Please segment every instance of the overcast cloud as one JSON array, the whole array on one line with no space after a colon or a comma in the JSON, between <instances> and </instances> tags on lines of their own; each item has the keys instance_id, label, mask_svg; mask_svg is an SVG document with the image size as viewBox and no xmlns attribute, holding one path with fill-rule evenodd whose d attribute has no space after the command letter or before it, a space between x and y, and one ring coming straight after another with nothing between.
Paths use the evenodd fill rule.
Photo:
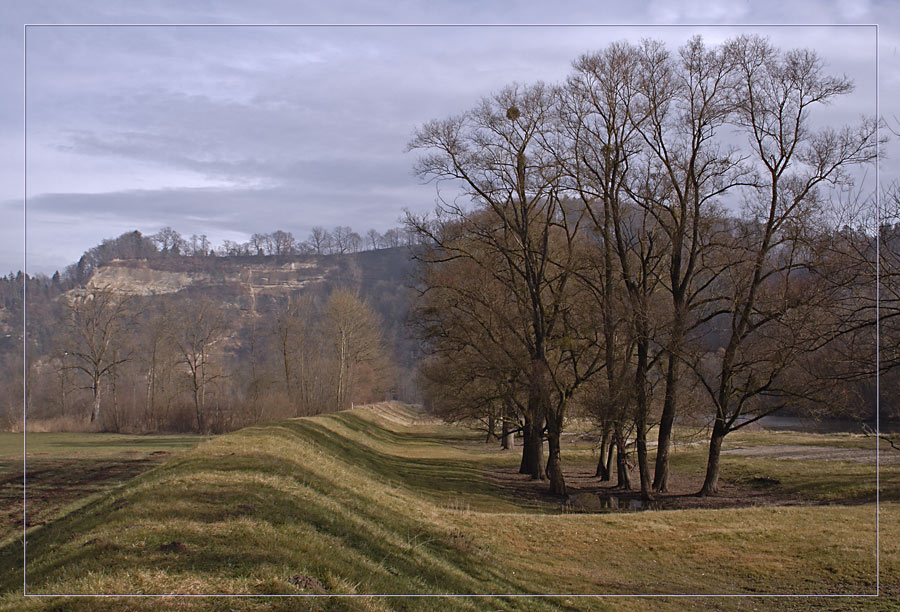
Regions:
<instances>
[{"instance_id":1,"label":"overcast cloud","mask_svg":"<svg viewBox=\"0 0 900 612\"><path fill-rule=\"evenodd\" d=\"M860 27L412 27L38 27L27 28L28 272L60 270L102 239L136 228L149 234L168 224L187 235L204 232L216 243L282 228L304 239L312 226L350 225L360 232L396 226L403 207L421 211L434 207L435 186L419 184L411 170L415 155L404 151L414 129L424 121L460 112L509 82L560 81L577 55L619 39L664 38L673 49L696 33L714 44L743 31L767 35L781 47L813 47L826 59L830 70L853 77L858 89L822 116L827 122L847 122L875 111L875 29ZM14 78L0 81L0 205L5 221L0 236L0 271L22 269L23 238L22 23L633 23L805 23L862 24L880 23L882 116L900 116L895 102L900 64L896 54L897 22L889 2L740 2L650 2L642 8L606 7L593 2L567 5L521 2L513 12L473 4L392 3L389 11L366 3L328 3L327 8L273 2L216 4L167 2L37 2L1 5L0 54Z\"/></svg>"}]
</instances>

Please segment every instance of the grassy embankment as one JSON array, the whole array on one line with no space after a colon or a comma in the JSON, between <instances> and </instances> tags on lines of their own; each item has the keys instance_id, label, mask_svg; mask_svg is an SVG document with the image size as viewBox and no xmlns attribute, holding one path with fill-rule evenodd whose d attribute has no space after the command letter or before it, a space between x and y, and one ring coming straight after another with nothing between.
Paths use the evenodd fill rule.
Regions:
<instances>
[{"instance_id":1,"label":"grassy embankment","mask_svg":"<svg viewBox=\"0 0 900 612\"><path fill-rule=\"evenodd\" d=\"M29 593L240 593L244 594L639 593L875 593L873 482L852 483L855 474L871 475L871 467L842 462L795 462L728 456L724 477L740 479L742 474L766 475L767 486L826 504L608 514L570 513L557 501L519 498L489 483L484 472L516 461L457 429L430 423L412 424L414 414L394 406L254 427L208 441L61 518L29 530ZM91 599L29 598L8 594L0 603L3 609L144 610L170 609L307 610L881 610L900 609L900 600L880 598L695 599L653 598L290 598ZM881 507L882 591L900 597L900 503L888 500ZM2 549L2 591L21 589L20 546L13 542ZM676 453L677 470L702 470L703 447L688 447ZM572 445L565 461L587 466L592 458L586 445ZM897 489L900 468L883 469L881 482Z\"/></svg>"}]
</instances>

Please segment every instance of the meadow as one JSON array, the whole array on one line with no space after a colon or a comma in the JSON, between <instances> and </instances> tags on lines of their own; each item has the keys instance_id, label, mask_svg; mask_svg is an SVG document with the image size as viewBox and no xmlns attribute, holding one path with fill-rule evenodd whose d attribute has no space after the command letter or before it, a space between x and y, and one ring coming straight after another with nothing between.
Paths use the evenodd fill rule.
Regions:
<instances>
[{"instance_id":1,"label":"meadow","mask_svg":"<svg viewBox=\"0 0 900 612\"><path fill-rule=\"evenodd\" d=\"M616 495L627 509L631 494L611 491L591 477L596 459L589 435L571 435L564 456L571 491L568 501L546 495L543 486L515 473L519 455L484 443L481 434L428 419L414 409L398 404L383 404L340 413L255 426L199 443L196 438L169 438L139 446L148 436L121 438L118 451L84 441L46 438L46 460L65 464L69 452L83 453L81 460L116 463L126 450L178 452L126 482L96 483L96 491L50 510L28 530L27 592L44 597L22 597L22 545L13 535L0 549L0 610L663 610L900 610L900 465L885 453L882 459L880 521L880 597L876 597L875 482L873 466L860 459L874 452L874 439L859 436L752 431L729 437L723 464L724 494L708 503L687 493L701 481L705 446L687 443L677 445L672 464L680 477L656 510L618 512L593 501ZM807 448L816 458L778 459L777 448ZM75 597L94 594L179 594L191 597Z\"/></svg>"},{"instance_id":2,"label":"meadow","mask_svg":"<svg viewBox=\"0 0 900 612\"><path fill-rule=\"evenodd\" d=\"M28 433L27 448L23 447L23 435L19 433L0 432L0 506L4 512L0 527L0 546L7 544L12 539L21 539L23 516L23 454L26 455L28 474L28 527L40 525L68 511L71 506L86 503L95 497L123 484L135 476L161 463L173 455L195 446L205 438L197 436L175 435L129 435L86 433Z\"/></svg>"}]
</instances>

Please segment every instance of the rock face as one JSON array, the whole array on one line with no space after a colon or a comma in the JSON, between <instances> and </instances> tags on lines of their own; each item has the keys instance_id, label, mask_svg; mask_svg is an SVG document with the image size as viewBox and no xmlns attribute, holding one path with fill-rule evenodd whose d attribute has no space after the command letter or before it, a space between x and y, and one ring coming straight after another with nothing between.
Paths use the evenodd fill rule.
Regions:
<instances>
[{"instance_id":1,"label":"rock face","mask_svg":"<svg viewBox=\"0 0 900 612\"><path fill-rule=\"evenodd\" d=\"M408 249L402 247L340 255L201 257L161 256L150 259L114 260L96 269L86 286L105 287L152 303L156 299L171 301L175 304L183 300L189 301L202 297L217 301L243 316L266 316L283 308L287 299L305 292L313 292L325 297L335 286L353 289L374 308L381 317L387 333L399 337L405 334L402 330L406 320L410 287L414 282L414 262ZM85 292L86 288L78 287L65 292L61 298L66 301Z\"/></svg>"},{"instance_id":2,"label":"rock face","mask_svg":"<svg viewBox=\"0 0 900 612\"><path fill-rule=\"evenodd\" d=\"M122 293L145 296L176 293L190 287L196 287L240 284L248 293L286 294L301 288L310 283L324 281L331 267L321 265L314 261L294 261L285 263L267 262L258 263L202 260L195 265L182 259L174 266L169 262L155 260L151 263L144 260L116 260L98 269L91 278L90 284L96 286L108 286Z\"/></svg>"},{"instance_id":3,"label":"rock face","mask_svg":"<svg viewBox=\"0 0 900 612\"><path fill-rule=\"evenodd\" d=\"M209 280L209 275L205 274L171 272L162 270L121 266L114 264L102 267L96 271L90 280L90 284L99 287L110 287L121 293L144 296L173 293L177 292L198 282L203 283Z\"/></svg>"},{"instance_id":4,"label":"rock face","mask_svg":"<svg viewBox=\"0 0 900 612\"><path fill-rule=\"evenodd\" d=\"M199 291L235 303L242 310L256 311L260 300L287 297L313 284L324 282L335 273L339 266L329 265L314 258L307 260L277 261L271 258L205 258L192 261L189 257L168 261L164 259L146 260L116 260L96 270L88 284L97 287L108 287L120 293L145 297L178 293L186 290Z\"/></svg>"}]
</instances>

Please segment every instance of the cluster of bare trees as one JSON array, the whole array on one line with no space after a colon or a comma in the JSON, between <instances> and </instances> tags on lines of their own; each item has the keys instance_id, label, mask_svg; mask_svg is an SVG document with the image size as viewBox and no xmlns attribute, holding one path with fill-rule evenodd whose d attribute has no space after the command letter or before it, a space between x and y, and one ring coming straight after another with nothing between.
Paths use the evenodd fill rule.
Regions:
<instances>
[{"instance_id":1,"label":"cluster of bare trees","mask_svg":"<svg viewBox=\"0 0 900 612\"><path fill-rule=\"evenodd\" d=\"M319 226L314 227L305 241L295 239L292 233L279 230L267 234L255 232L247 242L225 240L216 248L205 234L194 234L187 238L168 225L152 235L146 236L139 231L126 232L117 237L105 239L102 243L85 251L76 263L69 265L61 276L58 271L48 280L54 290L66 290L87 284L95 271L115 260L153 260L161 257L171 262L184 257L196 262L204 258L274 257L279 258L315 255L341 255L415 245L419 237L405 228L391 228L382 233L370 228L363 238L349 226L338 226L329 231ZM11 278L2 280L15 281L15 274ZM13 291L19 288L10 286Z\"/></svg>"},{"instance_id":2,"label":"cluster of bare trees","mask_svg":"<svg viewBox=\"0 0 900 612\"><path fill-rule=\"evenodd\" d=\"M628 488L627 457L635 450L642 496L666 490L674 424L689 413L705 416L710 425L707 473L700 494L717 492L721 446L727 434L777 410L812 408L845 402L874 371L860 365L873 358L874 235L847 220L847 193L859 195L861 171L875 157L875 121L840 127L813 127L812 111L853 90L849 79L829 75L811 50L782 51L761 37L743 36L712 47L694 38L673 53L662 42L616 43L577 59L564 85L511 85L462 114L423 125L409 145L422 153L415 170L423 179L455 182L472 204L442 200L434 216L408 216L408 227L421 236L422 294L417 307L417 325L432 349L422 376L431 405L451 418L483 418L523 432L522 473L549 480L552 493L567 492L560 459L562 431L573 408L595 417L602 442L598 476L610 480L615 449L618 484ZM648 433L658 426L655 468L651 474Z\"/></svg>"},{"instance_id":3,"label":"cluster of bare trees","mask_svg":"<svg viewBox=\"0 0 900 612\"><path fill-rule=\"evenodd\" d=\"M370 228L363 237L348 226L336 226L330 231L320 226L312 227L307 240L296 240L292 233L279 230L269 233L254 233L248 242L226 240L218 247L213 247L206 235L193 235L188 239L183 238L180 233L168 226L146 239L155 247L153 255L169 255L199 257L273 256L280 257L299 255L323 255L357 253L361 251L407 246L414 243L415 235L402 228L392 228L382 233Z\"/></svg>"},{"instance_id":4,"label":"cluster of bare trees","mask_svg":"<svg viewBox=\"0 0 900 612\"><path fill-rule=\"evenodd\" d=\"M70 422L86 421L113 431L225 431L262 420L314 414L348 408L352 402L383 400L392 390L392 372L382 336L380 319L355 291L347 289L299 293L250 318L238 312L237 306L202 295L135 297L90 284L61 296L61 310L57 313L56 336L49 354L38 355L31 369L29 419L68 418Z\"/></svg>"}]
</instances>

